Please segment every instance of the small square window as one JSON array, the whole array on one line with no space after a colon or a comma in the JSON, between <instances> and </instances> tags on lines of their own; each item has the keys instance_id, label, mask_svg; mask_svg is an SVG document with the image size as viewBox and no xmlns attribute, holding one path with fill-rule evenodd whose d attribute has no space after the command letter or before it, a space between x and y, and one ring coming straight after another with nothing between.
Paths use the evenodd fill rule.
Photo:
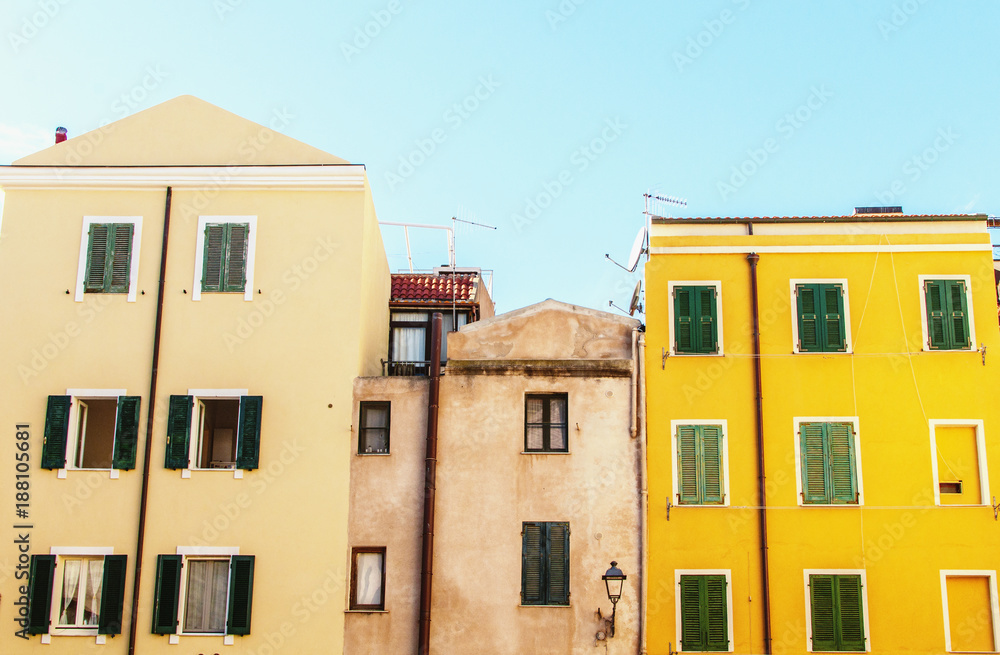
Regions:
<instances>
[{"instance_id":1,"label":"small square window","mask_svg":"<svg viewBox=\"0 0 1000 655\"><path fill-rule=\"evenodd\" d=\"M525 400L525 452L568 452L568 421L567 412L568 398L567 394L528 394Z\"/></svg>"},{"instance_id":2,"label":"small square window","mask_svg":"<svg viewBox=\"0 0 1000 655\"><path fill-rule=\"evenodd\" d=\"M352 549L352 566L351 575L350 606L351 610L383 611L385 606L385 561L386 549L382 547L358 547Z\"/></svg>"},{"instance_id":3,"label":"small square window","mask_svg":"<svg viewBox=\"0 0 1000 655\"><path fill-rule=\"evenodd\" d=\"M362 402L360 406L360 425L358 447L358 454L389 454L390 418L390 402Z\"/></svg>"}]
</instances>

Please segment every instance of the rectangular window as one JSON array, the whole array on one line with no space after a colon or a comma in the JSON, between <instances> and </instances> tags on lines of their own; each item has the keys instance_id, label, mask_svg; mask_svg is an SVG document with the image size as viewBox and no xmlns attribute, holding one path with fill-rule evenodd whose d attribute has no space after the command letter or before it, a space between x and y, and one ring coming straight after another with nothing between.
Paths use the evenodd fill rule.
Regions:
<instances>
[{"instance_id":1,"label":"rectangular window","mask_svg":"<svg viewBox=\"0 0 1000 655\"><path fill-rule=\"evenodd\" d=\"M42 467L50 469L133 469L135 465L141 397L120 395L125 390L68 390L71 395L61 396L49 396L46 415L45 436L42 455Z\"/></svg>"},{"instance_id":2,"label":"rectangular window","mask_svg":"<svg viewBox=\"0 0 1000 655\"><path fill-rule=\"evenodd\" d=\"M350 599L350 609L365 611L383 611L385 606L385 559L386 549L382 547L360 547L352 549L352 561Z\"/></svg>"},{"instance_id":3,"label":"rectangular window","mask_svg":"<svg viewBox=\"0 0 1000 655\"><path fill-rule=\"evenodd\" d=\"M215 396L211 390L200 390L198 394L186 396L171 396L168 411L167 442L165 467L172 469L237 469L252 470L258 468L259 458L262 404L262 397L244 395L236 390L222 390Z\"/></svg>"},{"instance_id":4,"label":"rectangular window","mask_svg":"<svg viewBox=\"0 0 1000 655\"><path fill-rule=\"evenodd\" d=\"M866 620L864 612L864 592L862 574L808 574L811 652L844 651L865 652L867 643L866 634Z\"/></svg>"},{"instance_id":5,"label":"rectangular window","mask_svg":"<svg viewBox=\"0 0 1000 655\"><path fill-rule=\"evenodd\" d=\"M731 652L729 631L730 629L729 612L730 593L726 574L678 574L680 645L681 652Z\"/></svg>"},{"instance_id":6,"label":"rectangular window","mask_svg":"<svg viewBox=\"0 0 1000 655\"><path fill-rule=\"evenodd\" d=\"M240 555L197 555L158 555L153 626L153 634L176 634L179 628L182 634L221 634L243 635L250 634L250 627L255 557Z\"/></svg>"},{"instance_id":7,"label":"rectangular window","mask_svg":"<svg viewBox=\"0 0 1000 655\"><path fill-rule=\"evenodd\" d=\"M847 316L845 306L846 287L844 283L795 283L793 289L797 311L797 329L796 352L847 352Z\"/></svg>"},{"instance_id":8,"label":"rectangular window","mask_svg":"<svg viewBox=\"0 0 1000 655\"><path fill-rule=\"evenodd\" d=\"M29 633L34 634L61 634L66 635L121 634L121 628L127 555L102 555L61 554L57 555L37 555L32 557L29 575ZM50 624L51 611L55 611L55 620Z\"/></svg>"},{"instance_id":9,"label":"rectangular window","mask_svg":"<svg viewBox=\"0 0 1000 655\"><path fill-rule=\"evenodd\" d=\"M714 425L696 425L685 424L674 426L675 450L676 454L675 491L678 505L725 505L726 493L725 485L726 479L725 447L724 440L724 424Z\"/></svg>"},{"instance_id":10,"label":"rectangular window","mask_svg":"<svg viewBox=\"0 0 1000 655\"><path fill-rule=\"evenodd\" d=\"M973 344L970 319L971 309L968 296L968 279L922 279L925 309L926 333L927 350L961 350L971 348Z\"/></svg>"},{"instance_id":11,"label":"rectangular window","mask_svg":"<svg viewBox=\"0 0 1000 655\"><path fill-rule=\"evenodd\" d=\"M983 422L979 420L964 421L958 420L930 420L935 496L938 505L984 505L990 497L986 466Z\"/></svg>"},{"instance_id":12,"label":"rectangular window","mask_svg":"<svg viewBox=\"0 0 1000 655\"><path fill-rule=\"evenodd\" d=\"M365 401L360 404L358 454L389 454L390 417L390 402L375 402Z\"/></svg>"},{"instance_id":13,"label":"rectangular window","mask_svg":"<svg viewBox=\"0 0 1000 655\"><path fill-rule=\"evenodd\" d=\"M801 496L803 504L860 504L859 468L856 447L856 426L854 422L834 422L802 421L797 424L796 436L799 453Z\"/></svg>"},{"instance_id":14,"label":"rectangular window","mask_svg":"<svg viewBox=\"0 0 1000 655\"><path fill-rule=\"evenodd\" d=\"M673 317L673 348L675 354L720 354L718 331L718 286L701 284L671 285Z\"/></svg>"},{"instance_id":15,"label":"rectangular window","mask_svg":"<svg viewBox=\"0 0 1000 655\"><path fill-rule=\"evenodd\" d=\"M192 300L200 300L202 292L215 293L243 293L244 301L252 301L254 296L253 286L257 216L199 216L198 226Z\"/></svg>"},{"instance_id":16,"label":"rectangular window","mask_svg":"<svg viewBox=\"0 0 1000 655\"><path fill-rule=\"evenodd\" d=\"M392 311L390 316L389 375L428 375L429 362L432 310L412 310L410 311ZM468 323L469 313L462 311L454 314L446 308L442 308L443 321L442 328L441 363L445 364L447 357L447 334L457 330Z\"/></svg>"},{"instance_id":17,"label":"rectangular window","mask_svg":"<svg viewBox=\"0 0 1000 655\"><path fill-rule=\"evenodd\" d=\"M522 570L521 605L569 605L569 597L570 531L568 522L524 522L522 526Z\"/></svg>"},{"instance_id":18,"label":"rectangular window","mask_svg":"<svg viewBox=\"0 0 1000 655\"><path fill-rule=\"evenodd\" d=\"M1000 632L995 571L941 571L943 603L945 619L946 651L951 652L996 652L1000 646Z\"/></svg>"},{"instance_id":19,"label":"rectangular window","mask_svg":"<svg viewBox=\"0 0 1000 655\"><path fill-rule=\"evenodd\" d=\"M128 293L131 279L131 259L134 225L130 223L91 223L88 240L85 293Z\"/></svg>"},{"instance_id":20,"label":"rectangular window","mask_svg":"<svg viewBox=\"0 0 1000 655\"><path fill-rule=\"evenodd\" d=\"M568 452L568 419L567 412L568 398L567 394L528 394L525 399L525 452Z\"/></svg>"}]
</instances>

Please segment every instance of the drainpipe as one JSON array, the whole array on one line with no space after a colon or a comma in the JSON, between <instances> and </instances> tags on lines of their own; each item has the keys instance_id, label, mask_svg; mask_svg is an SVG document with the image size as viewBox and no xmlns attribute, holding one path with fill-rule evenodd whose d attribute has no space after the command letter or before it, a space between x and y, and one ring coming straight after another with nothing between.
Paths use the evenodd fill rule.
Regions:
<instances>
[{"instance_id":1,"label":"drainpipe","mask_svg":"<svg viewBox=\"0 0 1000 655\"><path fill-rule=\"evenodd\" d=\"M138 525L136 542L135 569L132 594L132 604L129 628L128 655L135 655L137 617L138 613L141 573L144 545L144 535L149 485L150 464L157 384L159 350L160 346L168 245L169 226L171 209L172 187L167 187L166 192L156 314L154 332L149 394L143 462L143 470Z\"/></svg>"},{"instance_id":2,"label":"drainpipe","mask_svg":"<svg viewBox=\"0 0 1000 655\"><path fill-rule=\"evenodd\" d=\"M640 598L639 647L639 655L647 655L647 621L648 557L648 521L646 520L648 503L646 445L645 344L645 337L636 330L633 334L633 350L638 370L638 393L636 400L638 419L638 432L640 459L640 522L641 526L640 563L641 570L639 600ZM633 431L633 437L637 432Z\"/></svg>"},{"instance_id":3,"label":"drainpipe","mask_svg":"<svg viewBox=\"0 0 1000 655\"><path fill-rule=\"evenodd\" d=\"M423 514L423 525L421 559L422 563L420 597L418 655L427 655L431 652L429 647L430 633L432 577L433 563L433 548L436 483L438 425L443 315L439 312L434 312L431 321L430 381L427 416L427 429L425 463L425 492Z\"/></svg>"},{"instance_id":4,"label":"drainpipe","mask_svg":"<svg viewBox=\"0 0 1000 655\"><path fill-rule=\"evenodd\" d=\"M753 330L755 386L755 415L758 479L758 501L760 554L763 592L763 611L764 653L771 654L771 631L767 529L765 464L763 446L762 383L757 268L760 256L755 253L751 253L746 257L750 265Z\"/></svg>"}]
</instances>

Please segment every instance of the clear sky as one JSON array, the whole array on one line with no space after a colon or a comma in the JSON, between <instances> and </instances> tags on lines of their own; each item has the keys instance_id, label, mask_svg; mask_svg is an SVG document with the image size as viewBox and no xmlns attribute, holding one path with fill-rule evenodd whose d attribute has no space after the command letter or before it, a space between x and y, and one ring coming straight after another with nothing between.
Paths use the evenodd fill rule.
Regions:
<instances>
[{"instance_id":1,"label":"clear sky","mask_svg":"<svg viewBox=\"0 0 1000 655\"><path fill-rule=\"evenodd\" d=\"M117 1L107 0L4 0L0 49L0 164L51 145L55 126L63 125L72 136L179 95L191 94L252 120L267 124L276 111L288 116L284 133L366 167L381 221L448 224L453 216L497 227L458 230L458 265L493 269L498 312L551 298L600 309L627 304L638 273L629 275L603 258L606 252L623 262L642 222L644 191L686 198L674 216L849 215L859 205L901 205L906 213L1000 213L1000 50L996 43L1000 12L998 0L715 0L695 2L611 2L607 0L553 0L465 3L423 0L306 1L224 0ZM439 231L410 232L416 268L446 263L444 239ZM401 229L382 228L393 271L407 266Z\"/></svg>"}]
</instances>

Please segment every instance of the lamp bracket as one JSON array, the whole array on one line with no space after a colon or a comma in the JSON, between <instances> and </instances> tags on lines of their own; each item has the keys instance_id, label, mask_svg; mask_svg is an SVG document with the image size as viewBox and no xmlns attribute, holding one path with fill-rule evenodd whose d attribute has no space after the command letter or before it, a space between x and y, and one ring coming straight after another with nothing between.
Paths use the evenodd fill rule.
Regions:
<instances>
[{"instance_id":1,"label":"lamp bracket","mask_svg":"<svg viewBox=\"0 0 1000 655\"><path fill-rule=\"evenodd\" d=\"M994 511L995 521L1000 517L1000 503L997 502L996 496L993 496L993 500L992 507Z\"/></svg>"},{"instance_id":2,"label":"lamp bracket","mask_svg":"<svg viewBox=\"0 0 1000 655\"><path fill-rule=\"evenodd\" d=\"M667 498L666 513L666 519L669 523L670 517L670 511L672 506L673 506L671 501L669 497Z\"/></svg>"}]
</instances>

